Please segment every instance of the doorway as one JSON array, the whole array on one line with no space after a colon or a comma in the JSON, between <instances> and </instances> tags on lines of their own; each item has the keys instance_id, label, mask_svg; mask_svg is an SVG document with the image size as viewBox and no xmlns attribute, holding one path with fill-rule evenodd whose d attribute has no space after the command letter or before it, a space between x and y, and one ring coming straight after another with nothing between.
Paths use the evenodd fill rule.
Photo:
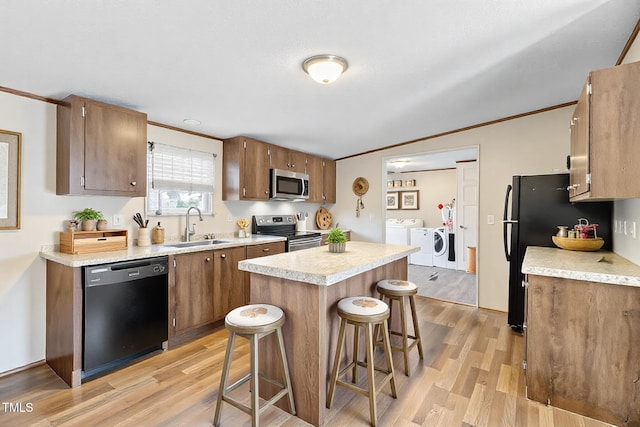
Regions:
<instances>
[{"instance_id":1,"label":"doorway","mask_svg":"<svg viewBox=\"0 0 640 427\"><path fill-rule=\"evenodd\" d=\"M388 243L399 243L398 235L408 244L421 247L420 252L409 257L409 280L417 284L421 295L441 300L476 306L478 302L478 282L475 268L477 255L478 227L478 147L388 157L384 159L386 178L386 239ZM469 256L474 258L470 263Z\"/></svg>"}]
</instances>

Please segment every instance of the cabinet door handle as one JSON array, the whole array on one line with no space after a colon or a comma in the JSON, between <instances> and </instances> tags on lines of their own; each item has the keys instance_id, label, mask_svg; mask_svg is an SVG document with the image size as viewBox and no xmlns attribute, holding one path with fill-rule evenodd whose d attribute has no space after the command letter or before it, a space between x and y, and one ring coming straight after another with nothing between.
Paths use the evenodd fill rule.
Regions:
<instances>
[{"instance_id":1,"label":"cabinet door handle","mask_svg":"<svg viewBox=\"0 0 640 427\"><path fill-rule=\"evenodd\" d=\"M208 256L205 260L206 262L210 262L211 260L210 256L209 258Z\"/></svg>"},{"instance_id":2,"label":"cabinet door handle","mask_svg":"<svg viewBox=\"0 0 640 427\"><path fill-rule=\"evenodd\" d=\"M269 191L267 190L264 192L267 196L269 193Z\"/></svg>"},{"instance_id":3,"label":"cabinet door handle","mask_svg":"<svg viewBox=\"0 0 640 427\"><path fill-rule=\"evenodd\" d=\"M265 248L261 251L265 252L269 252L271 250L269 248Z\"/></svg>"},{"instance_id":4,"label":"cabinet door handle","mask_svg":"<svg viewBox=\"0 0 640 427\"><path fill-rule=\"evenodd\" d=\"M137 184L137 182L135 181L133 181L129 184L132 186L136 186Z\"/></svg>"},{"instance_id":5,"label":"cabinet door handle","mask_svg":"<svg viewBox=\"0 0 640 427\"><path fill-rule=\"evenodd\" d=\"M226 258L226 254L221 254L221 258L224 259Z\"/></svg>"},{"instance_id":6,"label":"cabinet door handle","mask_svg":"<svg viewBox=\"0 0 640 427\"><path fill-rule=\"evenodd\" d=\"M569 185L566 189L568 190L566 191L571 191L571 190L579 188L580 185L578 184L572 184L574 185Z\"/></svg>"}]
</instances>

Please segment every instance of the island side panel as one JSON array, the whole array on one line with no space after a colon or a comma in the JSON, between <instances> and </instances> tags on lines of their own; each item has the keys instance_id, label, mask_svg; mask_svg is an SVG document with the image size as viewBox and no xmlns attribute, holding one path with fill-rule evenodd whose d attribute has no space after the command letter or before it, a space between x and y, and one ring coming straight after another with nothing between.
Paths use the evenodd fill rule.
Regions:
<instances>
[{"instance_id":1,"label":"island side panel","mask_svg":"<svg viewBox=\"0 0 640 427\"><path fill-rule=\"evenodd\" d=\"M527 364L527 398L617 425L640 425L640 396L638 382L640 359L640 288L637 287L528 275Z\"/></svg>"},{"instance_id":2,"label":"island side panel","mask_svg":"<svg viewBox=\"0 0 640 427\"><path fill-rule=\"evenodd\" d=\"M326 288L311 284L293 281L251 273L251 303L267 303L280 307L285 313L286 321L282 328L297 415L304 420L316 426L322 425L324 398L321 398L323 388L319 381L319 374L324 365L320 361L323 356L320 343L324 336L324 319L319 318L324 311ZM282 378L276 345L275 334L260 341L260 371L277 380ZM265 400L274 395L274 387L266 382L260 381L260 394ZM286 397L278 402L278 406L285 410L289 410Z\"/></svg>"},{"instance_id":3,"label":"island side panel","mask_svg":"<svg viewBox=\"0 0 640 427\"><path fill-rule=\"evenodd\" d=\"M78 387L81 382L82 358L82 276L80 267L70 267L48 260L46 271L46 362L70 387Z\"/></svg>"},{"instance_id":4,"label":"island side panel","mask_svg":"<svg viewBox=\"0 0 640 427\"><path fill-rule=\"evenodd\" d=\"M287 317L283 330L297 413L298 417L316 426L324 425L326 414L326 400L327 386L335 352L339 325L339 319L337 315L337 302L344 297L362 295L377 296L375 289L377 281L391 278L407 280L407 258L405 257L328 286L317 285L271 277L255 273L251 273L251 303L269 303L280 307L284 310ZM261 345L260 369L277 379L281 374L276 362L277 352L273 345L274 341L270 340ZM267 398L273 395L273 389L268 387L267 383L261 382L261 396ZM286 410L288 406L283 398L278 406ZM350 356L351 346L347 346L345 357Z\"/></svg>"}]
</instances>

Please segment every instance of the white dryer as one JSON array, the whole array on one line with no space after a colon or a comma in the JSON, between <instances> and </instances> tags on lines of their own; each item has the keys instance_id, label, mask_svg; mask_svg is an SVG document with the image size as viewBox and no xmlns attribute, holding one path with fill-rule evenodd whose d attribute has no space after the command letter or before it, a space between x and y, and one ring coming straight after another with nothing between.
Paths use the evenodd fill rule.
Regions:
<instances>
[{"instance_id":1,"label":"white dryer","mask_svg":"<svg viewBox=\"0 0 640 427\"><path fill-rule=\"evenodd\" d=\"M448 234L446 228L438 228L434 229L433 242L434 240L433 261L433 265L436 267L448 268Z\"/></svg>"},{"instance_id":2,"label":"white dryer","mask_svg":"<svg viewBox=\"0 0 640 427\"><path fill-rule=\"evenodd\" d=\"M423 226L423 219L387 219L386 224L386 244L410 245L410 231L411 229Z\"/></svg>"},{"instance_id":3,"label":"white dryer","mask_svg":"<svg viewBox=\"0 0 640 427\"><path fill-rule=\"evenodd\" d=\"M412 264L424 266L433 266L434 236L434 228L412 228L410 231L410 244L413 246L420 246L420 251L409 256L409 263Z\"/></svg>"}]
</instances>

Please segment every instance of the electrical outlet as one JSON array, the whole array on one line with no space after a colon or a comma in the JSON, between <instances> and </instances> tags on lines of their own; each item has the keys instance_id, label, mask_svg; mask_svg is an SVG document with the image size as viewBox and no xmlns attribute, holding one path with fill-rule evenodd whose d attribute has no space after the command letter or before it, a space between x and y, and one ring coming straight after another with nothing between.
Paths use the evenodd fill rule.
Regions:
<instances>
[{"instance_id":1,"label":"electrical outlet","mask_svg":"<svg viewBox=\"0 0 640 427\"><path fill-rule=\"evenodd\" d=\"M488 215L487 218L487 224L489 225L493 225L495 224L495 220L494 215Z\"/></svg>"},{"instance_id":2,"label":"electrical outlet","mask_svg":"<svg viewBox=\"0 0 640 427\"><path fill-rule=\"evenodd\" d=\"M113 219L112 222L114 226L121 226L123 222L123 216L121 215L115 214L117 215L113 215Z\"/></svg>"}]
</instances>

